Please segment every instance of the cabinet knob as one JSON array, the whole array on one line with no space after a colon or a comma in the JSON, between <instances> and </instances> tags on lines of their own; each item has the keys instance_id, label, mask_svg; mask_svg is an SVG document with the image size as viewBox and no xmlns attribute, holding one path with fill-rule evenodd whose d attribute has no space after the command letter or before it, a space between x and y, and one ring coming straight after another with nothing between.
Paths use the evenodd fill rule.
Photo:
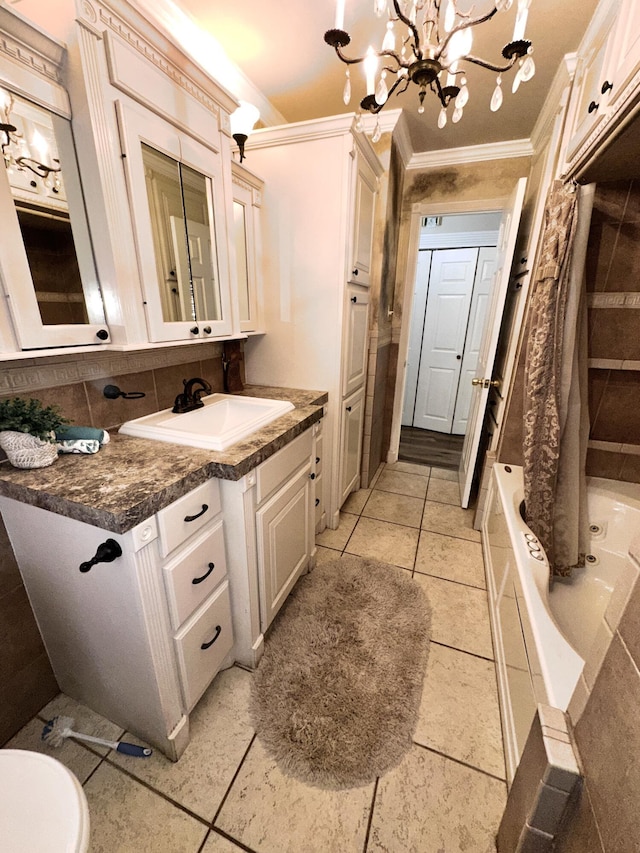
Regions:
<instances>
[{"instance_id":1,"label":"cabinet knob","mask_svg":"<svg viewBox=\"0 0 640 853\"><path fill-rule=\"evenodd\" d=\"M352 407L351 406L347 406L346 409L347 412L351 412L352 411Z\"/></svg>"},{"instance_id":2,"label":"cabinet knob","mask_svg":"<svg viewBox=\"0 0 640 853\"><path fill-rule=\"evenodd\" d=\"M462 357L459 353L457 356L456 354L456 359L459 360L461 360Z\"/></svg>"},{"instance_id":3,"label":"cabinet knob","mask_svg":"<svg viewBox=\"0 0 640 853\"><path fill-rule=\"evenodd\" d=\"M109 337L109 332L105 329L101 329L96 332L96 337L101 340L104 341L108 339Z\"/></svg>"},{"instance_id":4,"label":"cabinet knob","mask_svg":"<svg viewBox=\"0 0 640 853\"><path fill-rule=\"evenodd\" d=\"M602 85L601 90L601 94L605 94L613 88L613 84L610 81L606 80Z\"/></svg>"},{"instance_id":5,"label":"cabinet knob","mask_svg":"<svg viewBox=\"0 0 640 853\"><path fill-rule=\"evenodd\" d=\"M88 561L80 564L79 568L80 572L85 573L89 571L95 564L103 562L111 562L122 555L122 548L116 540L108 538L105 542L100 544L97 548L95 556Z\"/></svg>"},{"instance_id":6,"label":"cabinet knob","mask_svg":"<svg viewBox=\"0 0 640 853\"><path fill-rule=\"evenodd\" d=\"M319 464L320 462L320 458L318 455L315 459L315 464Z\"/></svg>"},{"instance_id":7,"label":"cabinet knob","mask_svg":"<svg viewBox=\"0 0 640 853\"><path fill-rule=\"evenodd\" d=\"M592 100L589 105L588 108L588 113L590 114L594 112L599 108L599 104Z\"/></svg>"},{"instance_id":8,"label":"cabinet knob","mask_svg":"<svg viewBox=\"0 0 640 853\"><path fill-rule=\"evenodd\" d=\"M358 303L357 302L357 298L356 296L352 296L350 301L354 304Z\"/></svg>"},{"instance_id":9,"label":"cabinet knob","mask_svg":"<svg viewBox=\"0 0 640 853\"><path fill-rule=\"evenodd\" d=\"M190 333L194 335L199 334L199 329L197 326L193 326L195 327L190 328Z\"/></svg>"},{"instance_id":10,"label":"cabinet knob","mask_svg":"<svg viewBox=\"0 0 640 853\"><path fill-rule=\"evenodd\" d=\"M316 498L315 501L315 506L317 507L320 503L320 499L318 498Z\"/></svg>"},{"instance_id":11,"label":"cabinet knob","mask_svg":"<svg viewBox=\"0 0 640 853\"><path fill-rule=\"evenodd\" d=\"M316 476L316 474L315 473L311 473L309 476L311 480L315 480Z\"/></svg>"},{"instance_id":12,"label":"cabinet knob","mask_svg":"<svg viewBox=\"0 0 640 853\"><path fill-rule=\"evenodd\" d=\"M355 277L357 277L359 273L359 270L356 268L354 268L352 272L352 275Z\"/></svg>"},{"instance_id":13,"label":"cabinet knob","mask_svg":"<svg viewBox=\"0 0 640 853\"><path fill-rule=\"evenodd\" d=\"M210 326L205 326L203 330L206 335L207 333L207 335L211 334L212 330Z\"/></svg>"}]
</instances>

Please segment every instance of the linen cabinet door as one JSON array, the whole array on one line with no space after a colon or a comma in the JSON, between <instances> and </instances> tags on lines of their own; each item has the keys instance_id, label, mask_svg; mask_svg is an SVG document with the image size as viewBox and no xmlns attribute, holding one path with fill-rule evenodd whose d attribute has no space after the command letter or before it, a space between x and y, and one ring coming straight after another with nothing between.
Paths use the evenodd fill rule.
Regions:
<instances>
[{"instance_id":1,"label":"linen cabinet door","mask_svg":"<svg viewBox=\"0 0 640 853\"><path fill-rule=\"evenodd\" d=\"M369 319L369 304L370 300L369 289L348 284L346 292L347 301L344 328L343 361L343 381L342 393L345 398L365 384L367 366Z\"/></svg>"},{"instance_id":2,"label":"linen cabinet door","mask_svg":"<svg viewBox=\"0 0 640 853\"><path fill-rule=\"evenodd\" d=\"M307 566L313 547L313 521L315 512L313 504L314 491L311 478L311 465L307 464L264 504L256 512L262 631L266 630L301 574Z\"/></svg>"},{"instance_id":3,"label":"linen cabinet door","mask_svg":"<svg viewBox=\"0 0 640 853\"><path fill-rule=\"evenodd\" d=\"M340 487L340 507L351 492L359 488L363 425L364 417L364 387L350 397L344 400L341 425Z\"/></svg>"},{"instance_id":4,"label":"linen cabinet door","mask_svg":"<svg viewBox=\"0 0 640 853\"><path fill-rule=\"evenodd\" d=\"M348 280L366 286L370 285L372 247L375 205L377 190L377 177L369 164L360 154L356 154L356 165L354 208L351 261Z\"/></svg>"}]
</instances>

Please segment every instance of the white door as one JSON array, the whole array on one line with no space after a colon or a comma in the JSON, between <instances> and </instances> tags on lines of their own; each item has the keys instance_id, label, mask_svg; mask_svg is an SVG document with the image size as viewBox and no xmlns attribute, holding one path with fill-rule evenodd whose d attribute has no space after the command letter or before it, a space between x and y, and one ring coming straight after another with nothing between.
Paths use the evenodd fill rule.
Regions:
<instances>
[{"instance_id":1,"label":"white door","mask_svg":"<svg viewBox=\"0 0 640 853\"><path fill-rule=\"evenodd\" d=\"M347 285L346 293L347 305L345 312L343 352L343 397L347 396L365 384L366 376L368 351L369 307L370 296L368 288L364 288L357 285Z\"/></svg>"},{"instance_id":2,"label":"white door","mask_svg":"<svg viewBox=\"0 0 640 853\"><path fill-rule=\"evenodd\" d=\"M478 255L478 248L442 250L433 253L424 328L423 341L413 422L414 427L450 433L452 424L468 319Z\"/></svg>"},{"instance_id":3,"label":"white door","mask_svg":"<svg viewBox=\"0 0 640 853\"><path fill-rule=\"evenodd\" d=\"M479 251L479 255L468 324L452 427L452 434L462 435L466 433L472 388L471 381L474 378L491 291L495 273L497 251L496 247L482 247Z\"/></svg>"},{"instance_id":4,"label":"white door","mask_svg":"<svg viewBox=\"0 0 640 853\"><path fill-rule=\"evenodd\" d=\"M429 278L432 254L431 250L420 250L418 256L414 293L411 314L411 323L406 368L406 382L401 424L407 426L413 426L413 420L418 380L418 376L424 328L424 324Z\"/></svg>"},{"instance_id":5,"label":"white door","mask_svg":"<svg viewBox=\"0 0 640 853\"><path fill-rule=\"evenodd\" d=\"M459 470L459 481L462 508L468 506L481 437L505 300L511 273L511 268L526 185L526 178L520 178L517 184L507 206L504 211L501 223L496 262L495 283L493 287L475 374L473 378L471 403L469 411L468 423Z\"/></svg>"}]
</instances>

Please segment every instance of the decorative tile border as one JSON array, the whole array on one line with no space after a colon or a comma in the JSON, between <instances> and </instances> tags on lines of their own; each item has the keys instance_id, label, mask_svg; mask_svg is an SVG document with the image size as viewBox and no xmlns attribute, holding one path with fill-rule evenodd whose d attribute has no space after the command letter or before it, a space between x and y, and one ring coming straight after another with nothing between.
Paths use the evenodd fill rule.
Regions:
<instances>
[{"instance_id":1,"label":"decorative tile border","mask_svg":"<svg viewBox=\"0 0 640 853\"><path fill-rule=\"evenodd\" d=\"M16 394L125 374L139 372L212 358L221 357L223 344L219 342L207 342L194 347L171 347L164 349L151 349L125 353L107 352L91 354L85 354L81 357L63 356L61 361L55 362L30 364L19 366L4 366L0 376L0 395Z\"/></svg>"},{"instance_id":2,"label":"decorative tile border","mask_svg":"<svg viewBox=\"0 0 640 853\"><path fill-rule=\"evenodd\" d=\"M640 309L640 293L627 293L621 292L599 293L590 293L587 298L588 306L592 308L625 308Z\"/></svg>"},{"instance_id":3,"label":"decorative tile border","mask_svg":"<svg viewBox=\"0 0 640 853\"><path fill-rule=\"evenodd\" d=\"M607 452L612 452L621 453L629 455L640 456L640 445L628 444L596 440L588 440L588 447L590 449L599 450Z\"/></svg>"}]
</instances>

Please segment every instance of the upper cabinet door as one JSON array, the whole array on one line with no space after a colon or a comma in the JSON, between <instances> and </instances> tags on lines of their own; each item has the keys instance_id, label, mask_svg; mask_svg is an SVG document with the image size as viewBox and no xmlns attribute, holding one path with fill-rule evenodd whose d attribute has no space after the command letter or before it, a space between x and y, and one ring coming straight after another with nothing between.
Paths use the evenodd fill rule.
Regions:
<instances>
[{"instance_id":1,"label":"upper cabinet door","mask_svg":"<svg viewBox=\"0 0 640 853\"><path fill-rule=\"evenodd\" d=\"M18 346L22 350L98 344L110 341L88 227L70 123L66 118L11 91L11 70L9 61L4 59L0 65L0 119L7 130L2 131L3 161L0 165L0 227L2 231L2 251L0 255L0 273ZM38 92L41 103L43 89L41 85Z\"/></svg>"},{"instance_id":2,"label":"upper cabinet door","mask_svg":"<svg viewBox=\"0 0 640 853\"><path fill-rule=\"evenodd\" d=\"M260 214L263 182L242 166L234 161L232 165L233 199L233 243L238 297L239 327L241 332L254 332L259 330L260 326L258 293L259 285L259 274L261 266Z\"/></svg>"},{"instance_id":3,"label":"upper cabinet door","mask_svg":"<svg viewBox=\"0 0 640 853\"><path fill-rule=\"evenodd\" d=\"M128 188L151 341L183 340L227 336L232 332L225 205L220 155L148 111L127 103L117 103L118 115Z\"/></svg>"},{"instance_id":4,"label":"upper cabinet door","mask_svg":"<svg viewBox=\"0 0 640 853\"><path fill-rule=\"evenodd\" d=\"M362 285L369 285L371 280L371 261L375 203L377 192L377 179L372 169L365 159L356 152L356 163L353 222L351 253L351 260L348 277L348 281Z\"/></svg>"}]
</instances>

